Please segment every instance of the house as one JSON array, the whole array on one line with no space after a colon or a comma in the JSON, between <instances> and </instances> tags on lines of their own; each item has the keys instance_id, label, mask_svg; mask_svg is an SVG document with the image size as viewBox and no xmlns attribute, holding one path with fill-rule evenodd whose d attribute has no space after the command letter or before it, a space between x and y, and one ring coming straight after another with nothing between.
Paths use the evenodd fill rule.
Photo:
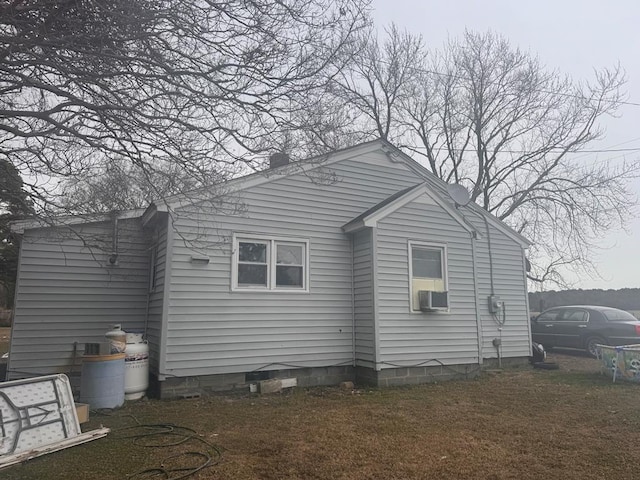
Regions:
<instances>
[{"instance_id":1,"label":"house","mask_svg":"<svg viewBox=\"0 0 640 480\"><path fill-rule=\"evenodd\" d=\"M333 384L346 380L383 386L426 382L447 377L476 375L482 367L525 362L531 351L525 264L526 239L474 204L458 205L449 195L447 185L400 151L383 141L373 141L306 161L289 163L279 155L281 165L228 182L221 190L203 190L154 204L144 211L123 212L87 219L63 218L55 227L23 222L15 227L22 235L16 305L8 371L9 378L76 370L85 342L99 342L112 324L122 324L123 329L144 329L150 348L150 371L158 395L165 399L202 391L241 388L261 379L295 377L299 386Z\"/></svg>"}]
</instances>

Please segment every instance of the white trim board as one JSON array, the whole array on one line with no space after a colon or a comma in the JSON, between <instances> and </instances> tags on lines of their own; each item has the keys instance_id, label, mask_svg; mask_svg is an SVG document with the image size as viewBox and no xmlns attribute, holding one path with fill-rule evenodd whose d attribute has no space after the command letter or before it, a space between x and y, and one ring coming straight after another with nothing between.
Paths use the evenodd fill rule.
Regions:
<instances>
[{"instance_id":1,"label":"white trim board","mask_svg":"<svg viewBox=\"0 0 640 480\"><path fill-rule=\"evenodd\" d=\"M346 224L341 228L347 233L353 232L366 227L376 227L378 222L382 220L399 209L412 202L424 197L428 203L439 206L445 211L470 234L478 233L464 218L464 217L428 187L425 182L411 189L404 194L383 206L378 209L372 209L371 213L361 218L357 218Z\"/></svg>"}]
</instances>

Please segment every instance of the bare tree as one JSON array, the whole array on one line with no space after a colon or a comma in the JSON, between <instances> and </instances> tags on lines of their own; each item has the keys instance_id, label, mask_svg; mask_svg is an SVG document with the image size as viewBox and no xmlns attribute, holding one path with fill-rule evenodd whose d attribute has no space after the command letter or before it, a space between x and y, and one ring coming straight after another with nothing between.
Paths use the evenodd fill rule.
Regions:
<instances>
[{"instance_id":1,"label":"bare tree","mask_svg":"<svg viewBox=\"0 0 640 480\"><path fill-rule=\"evenodd\" d=\"M271 140L282 124L290 123L299 98L323 85L348 60L348 47L358 29L366 22L367 0L304 0L228 2L209 0L114 0L109 2L82 0L0 0L0 156L9 160L22 174L41 205L62 206L52 196L61 192L55 179L92 175L104 171L105 163L126 161L151 179L157 164L179 169L184 179L190 176L199 184L210 180L212 162L221 176L272 147Z\"/></svg>"},{"instance_id":2,"label":"bare tree","mask_svg":"<svg viewBox=\"0 0 640 480\"><path fill-rule=\"evenodd\" d=\"M391 27L382 46L372 35L357 64L339 77L339 98L351 108L361 112L361 121L368 125L370 134L390 139L415 156L421 157L432 172L447 182L461 183L469 189L472 200L532 240L532 279L563 283L560 270L570 267L592 271L590 261L592 250L602 233L615 226L623 226L629 215L629 206L634 200L627 181L640 173L640 161L627 161L620 163L598 162L577 154L604 135L598 124L603 117L615 114L623 100L624 73L619 66L595 72L593 83L578 82L545 67L537 57L513 47L498 34L466 32L461 39L448 42L442 50L426 54L421 39Z\"/></svg>"},{"instance_id":3,"label":"bare tree","mask_svg":"<svg viewBox=\"0 0 640 480\"><path fill-rule=\"evenodd\" d=\"M393 141L400 135L397 121L400 115L399 108L408 86L416 83L421 67L425 64L426 52L422 39L400 31L394 23L386 31L388 39L382 43L378 41L375 31L370 30L361 34L353 60L349 68L342 69L334 78L330 86L330 92L344 104L353 120L351 130L357 128L358 133Z\"/></svg>"},{"instance_id":4,"label":"bare tree","mask_svg":"<svg viewBox=\"0 0 640 480\"><path fill-rule=\"evenodd\" d=\"M189 175L184 175L179 164L169 164L156 160L152 169L146 171L129 162L125 159L115 159L96 166L91 175L82 175L66 179L60 184L60 205L66 213L77 215L104 213L146 208L151 202L156 201L161 197L166 197L200 189L204 183L214 185L225 180L224 175L220 174L215 164L211 164L209 175L205 178L197 179ZM224 173L231 173L227 167Z\"/></svg>"},{"instance_id":5,"label":"bare tree","mask_svg":"<svg viewBox=\"0 0 640 480\"><path fill-rule=\"evenodd\" d=\"M397 142L400 134L397 121L400 116L400 108L408 86L416 84L420 69L426 59L425 47L421 38L400 31L393 23L386 31L389 40L380 43L373 28L360 31L351 46L352 52L350 60L321 88L309 93L299 105L290 128L281 132L280 143L287 149L310 156L377 138Z\"/></svg>"},{"instance_id":6,"label":"bare tree","mask_svg":"<svg viewBox=\"0 0 640 480\"><path fill-rule=\"evenodd\" d=\"M14 296L15 281L17 272L19 247L16 235L11 232L10 222L22 216L33 213L33 208L27 194L23 188L23 182L18 171L8 162L0 158L0 307L12 307Z\"/></svg>"}]
</instances>

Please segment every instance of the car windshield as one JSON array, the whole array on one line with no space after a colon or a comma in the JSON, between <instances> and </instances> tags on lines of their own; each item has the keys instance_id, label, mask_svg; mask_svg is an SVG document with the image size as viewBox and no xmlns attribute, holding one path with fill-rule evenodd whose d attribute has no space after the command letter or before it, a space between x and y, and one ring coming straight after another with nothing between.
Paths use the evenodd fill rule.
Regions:
<instances>
[{"instance_id":1,"label":"car windshield","mask_svg":"<svg viewBox=\"0 0 640 480\"><path fill-rule=\"evenodd\" d=\"M611 309L612 310L603 310L602 312L608 321L614 322L629 321L637 321L638 319L629 313L624 311Z\"/></svg>"}]
</instances>

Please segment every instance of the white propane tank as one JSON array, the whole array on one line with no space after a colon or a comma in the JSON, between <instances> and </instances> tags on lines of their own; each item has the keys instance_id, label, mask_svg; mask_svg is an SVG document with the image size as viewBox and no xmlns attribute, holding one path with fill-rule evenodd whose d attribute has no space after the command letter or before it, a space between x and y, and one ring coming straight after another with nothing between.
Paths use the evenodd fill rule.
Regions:
<instances>
[{"instance_id":1,"label":"white propane tank","mask_svg":"<svg viewBox=\"0 0 640 480\"><path fill-rule=\"evenodd\" d=\"M144 396L149 384L148 374L149 368L149 349L147 341L143 339L143 334L136 332L126 332L126 338L125 361L125 400L138 400Z\"/></svg>"},{"instance_id":2,"label":"white propane tank","mask_svg":"<svg viewBox=\"0 0 640 480\"><path fill-rule=\"evenodd\" d=\"M122 330L120 323L111 326L111 330L105 333L105 338L109 341L110 345L110 353L113 354L124 353L126 346L126 332Z\"/></svg>"}]
</instances>

